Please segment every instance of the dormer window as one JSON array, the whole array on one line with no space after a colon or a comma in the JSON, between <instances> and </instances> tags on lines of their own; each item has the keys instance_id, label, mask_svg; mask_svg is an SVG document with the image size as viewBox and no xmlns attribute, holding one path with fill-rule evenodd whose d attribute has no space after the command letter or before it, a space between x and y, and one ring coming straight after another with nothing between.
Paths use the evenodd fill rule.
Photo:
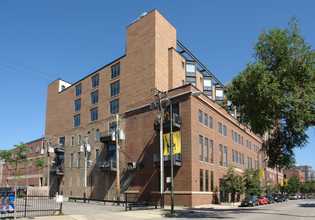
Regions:
<instances>
[{"instance_id":1,"label":"dormer window","mask_svg":"<svg viewBox=\"0 0 315 220\"><path fill-rule=\"evenodd\" d=\"M191 76L195 77L196 75L196 67L195 63L186 63L186 76Z\"/></svg>"}]
</instances>

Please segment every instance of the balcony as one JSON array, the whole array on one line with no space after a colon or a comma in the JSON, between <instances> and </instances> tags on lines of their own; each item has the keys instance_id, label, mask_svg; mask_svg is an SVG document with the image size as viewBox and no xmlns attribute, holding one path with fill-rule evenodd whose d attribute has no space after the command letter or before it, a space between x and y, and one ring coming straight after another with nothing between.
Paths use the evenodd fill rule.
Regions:
<instances>
[{"instance_id":1,"label":"balcony","mask_svg":"<svg viewBox=\"0 0 315 220\"><path fill-rule=\"evenodd\" d=\"M173 165L176 166L181 167L182 165L182 158L181 154L174 154L173 157ZM154 167L160 167L160 154L154 154L153 157ZM169 154L168 156L164 156L164 166L167 167L171 166L171 158Z\"/></svg>"},{"instance_id":2,"label":"balcony","mask_svg":"<svg viewBox=\"0 0 315 220\"><path fill-rule=\"evenodd\" d=\"M181 117L177 114L173 114L173 118L172 123L173 127L173 131L177 131L180 130L181 126ZM163 124L163 132L165 133L169 133L170 131L170 124L171 120L170 117L164 117ZM155 119L154 122L154 130L156 131L160 131L160 124L158 119Z\"/></svg>"},{"instance_id":3,"label":"balcony","mask_svg":"<svg viewBox=\"0 0 315 220\"><path fill-rule=\"evenodd\" d=\"M105 143L111 141L112 141L112 134L116 131L112 130L114 131L109 131L101 132L100 135L100 142Z\"/></svg>"},{"instance_id":4,"label":"balcony","mask_svg":"<svg viewBox=\"0 0 315 220\"><path fill-rule=\"evenodd\" d=\"M117 171L116 164L116 160L108 160L104 161L99 161L99 171L102 172L115 172Z\"/></svg>"},{"instance_id":5,"label":"balcony","mask_svg":"<svg viewBox=\"0 0 315 220\"><path fill-rule=\"evenodd\" d=\"M64 175L64 165L62 164L58 165L53 165L50 170L50 173L54 175Z\"/></svg>"},{"instance_id":6,"label":"balcony","mask_svg":"<svg viewBox=\"0 0 315 220\"><path fill-rule=\"evenodd\" d=\"M64 153L65 147L66 146L61 144L59 145L54 148L54 152L57 153Z\"/></svg>"}]
</instances>

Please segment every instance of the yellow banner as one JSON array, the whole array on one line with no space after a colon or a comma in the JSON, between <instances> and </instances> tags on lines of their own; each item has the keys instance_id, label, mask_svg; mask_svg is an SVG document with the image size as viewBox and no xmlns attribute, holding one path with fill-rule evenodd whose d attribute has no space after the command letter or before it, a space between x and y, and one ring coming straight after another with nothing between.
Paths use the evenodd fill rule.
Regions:
<instances>
[{"instance_id":1,"label":"yellow banner","mask_svg":"<svg viewBox=\"0 0 315 220\"><path fill-rule=\"evenodd\" d=\"M260 179L264 179L265 178L264 175L264 169L260 169Z\"/></svg>"},{"instance_id":2,"label":"yellow banner","mask_svg":"<svg viewBox=\"0 0 315 220\"><path fill-rule=\"evenodd\" d=\"M285 185L283 183L283 179L280 179L280 186L281 186Z\"/></svg>"},{"instance_id":3,"label":"yellow banner","mask_svg":"<svg viewBox=\"0 0 315 220\"><path fill-rule=\"evenodd\" d=\"M285 186L288 186L288 179L283 180L285 181Z\"/></svg>"},{"instance_id":4,"label":"yellow banner","mask_svg":"<svg viewBox=\"0 0 315 220\"><path fill-rule=\"evenodd\" d=\"M173 154L176 154L181 153L181 140L180 131L176 131L178 132L173 132ZM163 135L164 145L164 156L169 155L170 155L170 145L171 147L170 140L170 133L168 133Z\"/></svg>"}]
</instances>

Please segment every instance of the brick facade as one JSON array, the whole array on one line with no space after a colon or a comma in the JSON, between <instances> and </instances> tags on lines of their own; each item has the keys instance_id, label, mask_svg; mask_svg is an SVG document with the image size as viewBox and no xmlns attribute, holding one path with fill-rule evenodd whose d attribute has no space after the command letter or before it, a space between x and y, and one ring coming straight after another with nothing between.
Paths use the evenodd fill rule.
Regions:
<instances>
[{"instance_id":1,"label":"brick facade","mask_svg":"<svg viewBox=\"0 0 315 220\"><path fill-rule=\"evenodd\" d=\"M260 157L258 152L261 147L261 140L222 108L215 100L216 85L211 84L213 95L212 100L203 93L199 97L191 96L192 92L204 91L203 81L205 76L196 67L195 80L195 86L187 84L185 65L190 61L177 50L177 43L176 30L156 9L146 15L127 27L126 54L118 59L71 85L60 79L48 85L45 136L45 153L50 147L56 149L49 154L48 161L49 166L53 166L52 162L59 158L58 163L64 167L64 171L50 175L46 172L45 178L49 179L52 194L61 193L67 196L83 197L84 161L84 153L79 150L84 143L84 139L89 133L91 150L87 175L87 197L99 199L116 199L116 169L102 170L99 167L102 162L114 157L112 149L115 143L110 137L111 125L115 120L110 111L110 103L119 99L119 106L120 128L125 132L125 139L121 142L120 155L121 191L123 199L134 200L160 201L160 194L159 167L154 160L160 149L159 132L154 129L154 120L157 116L150 108L150 103L156 99L152 88L168 92L172 104L177 107L181 118L180 128L182 140L181 163L174 166L174 186L175 204L190 206L213 203L217 203L224 200L220 191L220 181L226 173L229 165L235 166L237 172L242 173L247 166L254 168L260 168ZM165 203L170 204L170 193L166 178L170 176L170 167L165 164ZM213 143L213 162L206 158L206 140ZM121 75L111 78L111 68L119 62ZM112 84L119 81L119 93L114 96L109 92ZM226 161L220 164L219 149L220 144L226 151ZM91 122L90 110L98 107L98 119ZM91 105L91 93L98 91L98 103ZM99 75L99 85L91 89L92 77ZM81 99L81 109L75 112L75 101ZM80 125L74 126L74 119L75 115L80 115ZM80 84L82 89L80 95L76 96L76 88ZM202 112L202 121L199 123L199 112ZM136 164L135 168L129 169L132 162ZM222 134L219 133L219 122L222 127ZM212 120L212 128L210 128L210 116ZM66 86L62 91L60 84ZM204 118L206 113L207 119L207 126ZM200 146L200 140L202 140L202 152ZM78 165L80 152L80 168ZM61 142L63 147L59 150Z\"/></svg>"}]
</instances>

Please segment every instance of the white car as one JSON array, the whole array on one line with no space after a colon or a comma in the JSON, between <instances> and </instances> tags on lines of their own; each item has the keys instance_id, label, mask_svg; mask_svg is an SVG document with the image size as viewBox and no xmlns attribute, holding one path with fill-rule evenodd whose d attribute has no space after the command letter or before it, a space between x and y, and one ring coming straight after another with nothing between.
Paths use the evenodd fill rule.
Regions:
<instances>
[{"instance_id":1,"label":"white car","mask_svg":"<svg viewBox=\"0 0 315 220\"><path fill-rule=\"evenodd\" d=\"M289 199L292 200L297 200L298 199L298 195L296 194L290 194L290 195Z\"/></svg>"}]
</instances>

